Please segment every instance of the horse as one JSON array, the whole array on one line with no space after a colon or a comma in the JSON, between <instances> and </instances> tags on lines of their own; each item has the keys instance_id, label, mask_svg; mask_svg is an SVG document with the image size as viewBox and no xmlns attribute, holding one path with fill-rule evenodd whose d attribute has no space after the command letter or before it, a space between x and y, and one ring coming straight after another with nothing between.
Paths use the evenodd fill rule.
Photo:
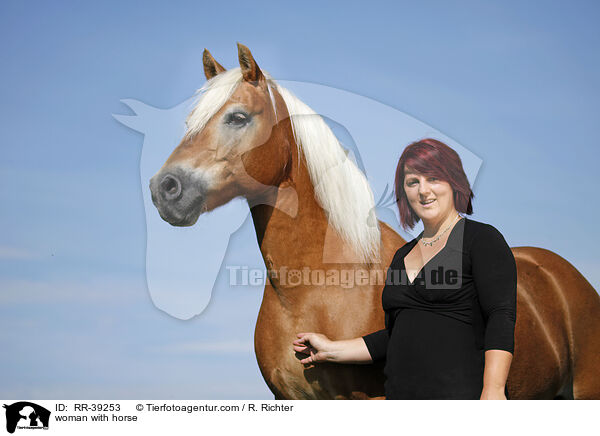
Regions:
<instances>
[{"instance_id":1,"label":"horse","mask_svg":"<svg viewBox=\"0 0 600 436\"><path fill-rule=\"evenodd\" d=\"M384 399L383 363L377 362L368 365L323 363L302 366L291 344L299 331L318 331L336 340L359 337L385 327L381 299L385 273L395 253L406 241L385 223L374 217L374 198L366 178L347 155L323 119L259 67L247 46L238 43L239 68L227 70L205 49L202 60L207 81L187 119L184 137L149 183L153 201L163 219L174 226L193 226L201 213L206 213L238 197L245 198L250 209L258 243L268 274L254 335L255 354L262 376L276 399ZM535 247L513 247L518 274L515 346L507 386L510 399L600 398L600 295L570 263L553 252ZM341 277L355 277L352 286L342 286Z\"/></svg>"}]
</instances>

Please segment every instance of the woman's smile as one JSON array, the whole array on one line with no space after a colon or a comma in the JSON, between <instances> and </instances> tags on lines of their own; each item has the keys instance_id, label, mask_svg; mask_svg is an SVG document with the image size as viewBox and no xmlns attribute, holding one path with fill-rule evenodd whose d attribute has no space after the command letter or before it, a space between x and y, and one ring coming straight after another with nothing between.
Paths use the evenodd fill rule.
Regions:
<instances>
[{"instance_id":1,"label":"woman's smile","mask_svg":"<svg viewBox=\"0 0 600 436\"><path fill-rule=\"evenodd\" d=\"M427 200L421 200L420 203L422 207L427 208L431 207L433 204L435 200L436 199L429 199Z\"/></svg>"}]
</instances>

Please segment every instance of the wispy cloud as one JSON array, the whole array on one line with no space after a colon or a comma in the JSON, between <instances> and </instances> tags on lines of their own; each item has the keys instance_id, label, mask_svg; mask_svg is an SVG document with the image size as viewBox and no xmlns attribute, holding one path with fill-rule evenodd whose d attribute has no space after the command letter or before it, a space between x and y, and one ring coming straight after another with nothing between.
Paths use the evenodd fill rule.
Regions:
<instances>
[{"instance_id":1,"label":"wispy cloud","mask_svg":"<svg viewBox=\"0 0 600 436\"><path fill-rule=\"evenodd\" d=\"M190 381L184 384L180 382L158 383L94 383L83 381L76 383L68 382L56 383L52 382L38 383L34 386L3 386L0 392L1 398L28 398L36 400L85 398L90 399L140 399L159 398L163 399L194 400L204 399L208 400L231 399L273 399L273 395L259 375L249 380L241 380L239 376L232 379L224 377L212 381L195 377L190 377Z\"/></svg>"},{"instance_id":2,"label":"wispy cloud","mask_svg":"<svg viewBox=\"0 0 600 436\"><path fill-rule=\"evenodd\" d=\"M120 279L96 277L86 281L58 280L5 279L0 281L0 304L19 304L65 302L103 302L107 303L116 302L122 303L141 293L147 294L144 283L138 280Z\"/></svg>"},{"instance_id":3,"label":"wispy cloud","mask_svg":"<svg viewBox=\"0 0 600 436\"><path fill-rule=\"evenodd\" d=\"M39 253L34 252L30 250L18 247L0 246L0 260L31 260L36 259L41 257Z\"/></svg>"},{"instance_id":4,"label":"wispy cloud","mask_svg":"<svg viewBox=\"0 0 600 436\"><path fill-rule=\"evenodd\" d=\"M164 353L183 354L211 354L252 353L254 348L252 341L231 340L231 341L196 342L190 342L168 345L152 349L152 351Z\"/></svg>"}]
</instances>

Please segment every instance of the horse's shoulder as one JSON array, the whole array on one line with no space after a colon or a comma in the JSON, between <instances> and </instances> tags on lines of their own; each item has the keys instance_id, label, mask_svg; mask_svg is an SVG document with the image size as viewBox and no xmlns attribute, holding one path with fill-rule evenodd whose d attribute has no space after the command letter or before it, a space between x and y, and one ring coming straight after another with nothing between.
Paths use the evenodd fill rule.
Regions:
<instances>
[{"instance_id":1,"label":"horse's shoulder","mask_svg":"<svg viewBox=\"0 0 600 436\"><path fill-rule=\"evenodd\" d=\"M382 263L388 265L391 261L398 250L400 248L406 244L406 241L390 226L386 223L381 221L379 223L380 227L382 242L381 253Z\"/></svg>"}]
</instances>

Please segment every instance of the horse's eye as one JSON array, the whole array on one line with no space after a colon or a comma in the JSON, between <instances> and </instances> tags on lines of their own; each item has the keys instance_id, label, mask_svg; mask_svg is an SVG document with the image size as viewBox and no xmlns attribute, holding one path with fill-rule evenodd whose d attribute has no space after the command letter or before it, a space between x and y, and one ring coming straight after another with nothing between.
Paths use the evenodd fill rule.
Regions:
<instances>
[{"instance_id":1,"label":"horse's eye","mask_svg":"<svg viewBox=\"0 0 600 436\"><path fill-rule=\"evenodd\" d=\"M246 125L250 120L249 115L243 112L237 112L230 113L226 116L225 123L231 126L236 127L242 127Z\"/></svg>"}]
</instances>

